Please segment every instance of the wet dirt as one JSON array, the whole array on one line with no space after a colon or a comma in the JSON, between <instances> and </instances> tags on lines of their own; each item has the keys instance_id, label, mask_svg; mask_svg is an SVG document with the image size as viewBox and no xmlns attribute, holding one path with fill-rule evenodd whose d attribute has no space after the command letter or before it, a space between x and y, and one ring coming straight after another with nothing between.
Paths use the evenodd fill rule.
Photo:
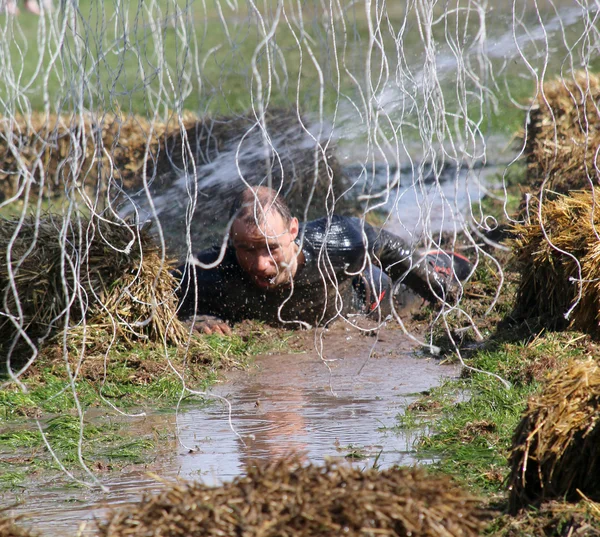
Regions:
<instances>
[{"instance_id":1,"label":"wet dirt","mask_svg":"<svg viewBox=\"0 0 600 537\"><path fill-rule=\"evenodd\" d=\"M372 336L353 328L339 326L324 333L306 332L298 335L294 352L259 356L249 371L233 371L210 392L225 399L231 404L231 429L228 406L220 398L212 405L188 405L177 413L149 413L145 418L127 419L130 429L141 436L156 432L158 449L155 460L151 464L127 466L118 475L108 471L103 478L101 465L95 469L109 492L72 487L67 478L33 484L17 494L5 493L1 503L7 505L16 500L22 503L12 513L25 515L23 523L44 535L93 534L95 526L94 519L102 518L108 510L138 500L143 493L159 490L163 486L156 476L168 481L178 478L203 481L210 484L220 483L243 473L245 465L253 460L280 457L294 451L304 452L308 460L321 464L326 457L334 457L362 467L404 465L429 462L415 459L412 443L422 431L400 434L390 429L396 422L395 418L422 392L439 383L441 379L458 375L457 366L440 365L439 361L419 352L399 328L387 328Z\"/></svg>"}]
</instances>

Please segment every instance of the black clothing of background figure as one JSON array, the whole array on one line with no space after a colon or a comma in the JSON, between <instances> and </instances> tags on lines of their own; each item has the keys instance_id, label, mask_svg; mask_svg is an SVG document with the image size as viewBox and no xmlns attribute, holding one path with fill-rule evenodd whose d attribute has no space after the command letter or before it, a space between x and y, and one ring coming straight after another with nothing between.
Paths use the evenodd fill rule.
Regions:
<instances>
[{"instance_id":1,"label":"black clothing of background figure","mask_svg":"<svg viewBox=\"0 0 600 537\"><path fill-rule=\"evenodd\" d=\"M277 324L283 321L301 321L313 325L328 321L339 313L346 314L370 310L380 302L387 302L391 294L391 281L399 280L426 299L435 300L433 290L442 297L448 278L439 275L425 259L414 266L408 248L402 239L384 230L363 223L357 218L334 215L330 218L322 218L305 224L295 241L300 246L304 258L293 279L293 284L267 290L256 286L238 262L234 248L228 245L223 261L212 270L188 265L181 266L182 279L180 291L180 316L188 317L194 314L194 306L198 315L213 315L232 323L245 319L254 319ZM197 259L206 265L213 262L219 257L220 245L200 252ZM366 294L373 297L368 304L360 304L360 291L365 291L365 278L370 289ZM364 262L366 252L374 265L379 265L384 272ZM364 266L363 279L359 273Z\"/></svg>"}]
</instances>

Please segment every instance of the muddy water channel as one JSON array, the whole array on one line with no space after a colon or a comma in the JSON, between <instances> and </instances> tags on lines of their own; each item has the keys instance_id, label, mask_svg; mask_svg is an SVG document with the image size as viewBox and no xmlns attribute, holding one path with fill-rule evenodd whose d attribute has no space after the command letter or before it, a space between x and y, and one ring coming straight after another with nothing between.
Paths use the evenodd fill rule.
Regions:
<instances>
[{"instance_id":1,"label":"muddy water channel","mask_svg":"<svg viewBox=\"0 0 600 537\"><path fill-rule=\"evenodd\" d=\"M430 462L415 460L413 448L414 436L405 436L389 429L396 424L396 418L419 393L438 384L441 379L458 375L457 366L440 365L437 360L418 353L398 328L381 330L378 336L367 336L355 329L337 327L323 337L323 352L316 352L313 332L302 335L302 350L287 354L259 356L250 370L232 372L211 391L231 403L231 428L228 419L228 406L221 401L210 405L188 405L177 413L150 413L147 417L131 420L130 427L144 434L151 430L166 430L178 439L166 441L152 464L126 468L117 476L112 475L103 481L110 492L91 491L68 486L68 481L37 484L15 498L23 503L13 511L26 516L23 522L45 535L74 535L79 531L85 534L93 533L96 519L103 517L107 510L136 500L145 492L158 490L163 486L151 472L167 480L182 478L213 484L223 482L243 473L245 464L253 460L268 460L295 451L303 451L311 462L320 463L327 457L338 458L345 463L368 467L377 464L381 467ZM3 504L11 500L6 493Z\"/></svg>"}]
</instances>

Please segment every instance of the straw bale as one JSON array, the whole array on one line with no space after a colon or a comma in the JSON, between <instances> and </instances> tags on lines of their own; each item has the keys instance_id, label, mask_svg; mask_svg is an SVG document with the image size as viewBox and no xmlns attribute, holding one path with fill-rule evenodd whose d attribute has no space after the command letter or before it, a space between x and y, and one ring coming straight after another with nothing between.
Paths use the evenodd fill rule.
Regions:
<instances>
[{"instance_id":1,"label":"straw bale","mask_svg":"<svg viewBox=\"0 0 600 537\"><path fill-rule=\"evenodd\" d=\"M134 115L106 114L99 116L85 114L69 116L34 113L27 117L19 115L0 119L0 199L16 196L25 199L24 187L30 188L29 197L42 196L51 200L72 194L73 189L81 189L89 196L104 204L118 207L122 215L133 215L139 207L148 219L154 219L147 195L148 190L157 207L170 252L182 258L186 248L186 215L190 209L190 194L197 186L199 194L195 202L191 233L198 249L219 235L225 227L229 204L246 183L257 184L270 178L274 187L281 189L293 212L302 217L308 205L307 218L321 217L332 209L334 200L337 211L357 212L359 203L348 195L350 184L334 154L334 146L328 139L319 140L323 149L315 152L315 139L304 128L311 123L305 118L299 118L296 111L277 109L266 112L266 132L262 131L252 114L233 117L201 118L185 112L180 120L174 115L165 123Z\"/></svg>"},{"instance_id":2,"label":"straw bale","mask_svg":"<svg viewBox=\"0 0 600 537\"><path fill-rule=\"evenodd\" d=\"M571 360L562 369L555 371L540 394L532 397L514 434L510 459L511 471L509 478L510 508L513 513L522 507L545 500L561 498L568 500L580 500L582 493L593 500L600 500L600 427L598 423L600 416L600 366L593 358L585 360Z\"/></svg>"},{"instance_id":3,"label":"straw bale","mask_svg":"<svg viewBox=\"0 0 600 537\"><path fill-rule=\"evenodd\" d=\"M181 536L192 537L197 536L294 537L346 535L353 536L459 536L465 537L479 535L484 525L484 513L476 499L451 483L447 478L431 476L419 469L359 470L346 465L302 466L297 458L256 466L249 466L247 475L215 488L196 483L172 485L160 495L144 497L140 504L114 513L100 527L99 532L103 537Z\"/></svg>"},{"instance_id":4,"label":"straw bale","mask_svg":"<svg viewBox=\"0 0 600 537\"><path fill-rule=\"evenodd\" d=\"M93 326L113 329L126 341L141 340L180 342L186 339L187 332L176 316L177 300L174 294L176 283L169 260L163 261L161 253L145 231L105 220L81 218L67 221L49 216L39 219L30 216L20 224L18 220L0 220L0 251L10 252L10 261L0 264L0 290L2 294L2 320L0 324L1 342L9 347L15 334L15 325L7 316L12 317L34 341L44 339L58 329L76 327L86 320L88 328Z\"/></svg>"},{"instance_id":5,"label":"straw bale","mask_svg":"<svg viewBox=\"0 0 600 537\"><path fill-rule=\"evenodd\" d=\"M514 266L521 276L517 297L518 310L529 318L540 317L557 328L567 324L564 315L577 301L581 284L581 297L571 315L569 323L572 328L586 331L592 334L598 333L600 318L600 213L598 206L600 189L575 192L568 196L560 195L554 200L546 200L542 206L540 222L537 201L532 202L529 222L514 226L515 237L512 242L514 257Z\"/></svg>"},{"instance_id":6,"label":"straw bale","mask_svg":"<svg viewBox=\"0 0 600 537\"><path fill-rule=\"evenodd\" d=\"M27 116L17 115L0 119L0 189L5 197L14 196L23 184L25 171L30 174L35 194L39 194L39 185L44 184L43 194L50 197L63 194L67 181L94 190L101 186L105 189L109 174L123 188L130 191L141 188L144 165L149 182L158 174L157 182L169 188L173 171L190 170L212 163L222 152L235 150L242 138L263 145L263 135L253 115L201 119L189 112L184 113L180 121L174 117L167 122L151 121L142 116L110 114L95 116L90 114L72 115L49 115L35 112ZM276 144L277 156L271 164L253 154L249 175L244 177L249 183L256 183L270 174L277 183L286 175L285 196L302 211L312 186L316 180L317 197L321 195L323 203L331 180L340 186L343 178L331 144L315 159L313 144L307 144L306 139L312 140L294 111L277 109L266 113L267 134L269 139L283 138L281 146Z\"/></svg>"},{"instance_id":7,"label":"straw bale","mask_svg":"<svg viewBox=\"0 0 600 537\"><path fill-rule=\"evenodd\" d=\"M537 194L543 182L547 177L546 190L558 193L565 193L571 190L587 189L599 184L599 180L596 153L600 145L600 77L586 72L576 72L570 81L562 78L544 83L531 107L525 146L525 153L528 165L528 177L532 192Z\"/></svg>"},{"instance_id":8,"label":"straw bale","mask_svg":"<svg viewBox=\"0 0 600 537\"><path fill-rule=\"evenodd\" d=\"M69 185L86 189L89 194L97 191L106 192L110 178L118 187L127 188L140 182L145 162L149 176L153 174L153 165L160 152L161 143L169 132L179 128L179 122L174 120L170 122L151 121L141 116L133 115L107 114L100 116L85 114L71 116L46 114L35 112L27 116L19 115L1 118L0 123L0 199L17 195L26 184L30 185L34 196L42 195L51 198L65 194L65 188ZM182 124L188 128L197 120L197 116L187 113L182 116Z\"/></svg>"}]
</instances>

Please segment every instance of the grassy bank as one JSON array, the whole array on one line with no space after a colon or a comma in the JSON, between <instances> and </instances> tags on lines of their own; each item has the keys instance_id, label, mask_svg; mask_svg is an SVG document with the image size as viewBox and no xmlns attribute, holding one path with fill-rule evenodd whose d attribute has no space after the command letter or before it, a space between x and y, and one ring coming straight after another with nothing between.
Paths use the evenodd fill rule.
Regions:
<instances>
[{"instance_id":1,"label":"grassy bank","mask_svg":"<svg viewBox=\"0 0 600 537\"><path fill-rule=\"evenodd\" d=\"M525 408L528 397L539 391L546 374L571 358L582 357L597 350L595 344L585 335L573 332L540 334L529 341L489 341L484 348L465 355L465 364L482 372L465 369L461 379L447 382L428 393L410 407L400 421L399 428L427 423L434 433L418 442L418 451L424 455L436 454L443 456L438 469L459 478L467 486L477 492L493 495L502 493L509 470L507 462L513 433ZM510 383L508 387L488 373L493 373Z\"/></svg>"},{"instance_id":2,"label":"grassy bank","mask_svg":"<svg viewBox=\"0 0 600 537\"><path fill-rule=\"evenodd\" d=\"M412 404L399 422L400 429L426 425L432 436L420 438L416 445L417 453L423 457L441 457L434 470L456 479L466 488L479 495L496 514L485 535L521 537L544 535L596 535L600 528L600 514L598 504L588 501L583 495L579 503L545 502L541 506L523 510L516 516L507 515L508 503L507 479L510 473L509 460L514 433L530 396L540 393L545 377L570 359L599 355L598 345L586 335L576 332L543 332L526 340L506 341L499 333L480 350L465 354L465 362L468 366L499 375L511 384L508 388L487 373L465 370L462 378L444 383ZM505 339L509 332L504 332Z\"/></svg>"},{"instance_id":3,"label":"grassy bank","mask_svg":"<svg viewBox=\"0 0 600 537\"><path fill-rule=\"evenodd\" d=\"M193 393L205 391L228 368L246 367L255 354L285 348L289 335L254 323L244 323L233 336L214 335L193 337L188 348L162 347L138 344L132 348L113 349L109 354L89 352L80 363L72 357L68 369L60 345L49 345L20 378L21 386L4 376L4 385L0 393L0 489L17 490L27 482L59 471L59 466L50 453L50 447L65 468L80 472L80 451L84 462L97 472L117 471L125 465L146 463L155 457L160 446L173 440L174 433L172 429L138 431L132 430L132 418L122 418L114 409L134 416L144 412L173 411L176 405L202 404L207 401ZM84 413L81 420L78 408Z\"/></svg>"},{"instance_id":4,"label":"grassy bank","mask_svg":"<svg viewBox=\"0 0 600 537\"><path fill-rule=\"evenodd\" d=\"M460 379L448 381L424 394L398 418L398 430L423 428L429 435L418 438L416 445L417 455L426 459L439 458L433 467L435 471L452 476L468 489L482 497L495 516L485 534L500 537L525 537L543 535L598 535L600 531L600 507L582 494L579 502L546 501L539 505L521 510L516 516L509 515L508 489L513 438L530 398L541 393L550 375L571 359L596 358L600 353L597 340L592 335L574 330L551 331L545 318L524 318L524 312L517 307L519 276L514 271L510 252L495 251L495 255L503 269L504 285L498 302L490 312L489 308L500 280L496 264L482 262L466 290L461 306L472 318L485 339L478 341L473 332L462 329L463 316L448 316L449 333L441 330L436 333L436 342L444 348L447 360L457 360L458 354L465 365ZM520 186L526 183L525 170L522 168L506 180L509 213L515 214L521 198ZM503 199L486 198L483 202L486 214L492 214L503 222Z\"/></svg>"},{"instance_id":5,"label":"grassy bank","mask_svg":"<svg viewBox=\"0 0 600 537\"><path fill-rule=\"evenodd\" d=\"M509 514L508 491L510 468L509 462L515 431L526 409L529 398L540 394L544 388L547 377L568 361L575 358L597 357L600 353L598 343L584 333L570 331L556 332L541 330L534 334L525 327L505 322L485 343L474 348L464 347L460 353L466 365L460 378L448 381L426 393L408 407L405 414L398 417L398 430L415 429L428 431L428 436L421 436L415 444L418 457L439 459L432 467L434 471L453 477L463 486L479 496L495 515L485 534L500 537L519 537L577 535L597 535L600 530L600 515L599 506L582 495L580 502L550 501L521 511L515 516ZM489 374L499 375L509 386ZM455 359L450 353L447 359Z\"/></svg>"}]
</instances>

